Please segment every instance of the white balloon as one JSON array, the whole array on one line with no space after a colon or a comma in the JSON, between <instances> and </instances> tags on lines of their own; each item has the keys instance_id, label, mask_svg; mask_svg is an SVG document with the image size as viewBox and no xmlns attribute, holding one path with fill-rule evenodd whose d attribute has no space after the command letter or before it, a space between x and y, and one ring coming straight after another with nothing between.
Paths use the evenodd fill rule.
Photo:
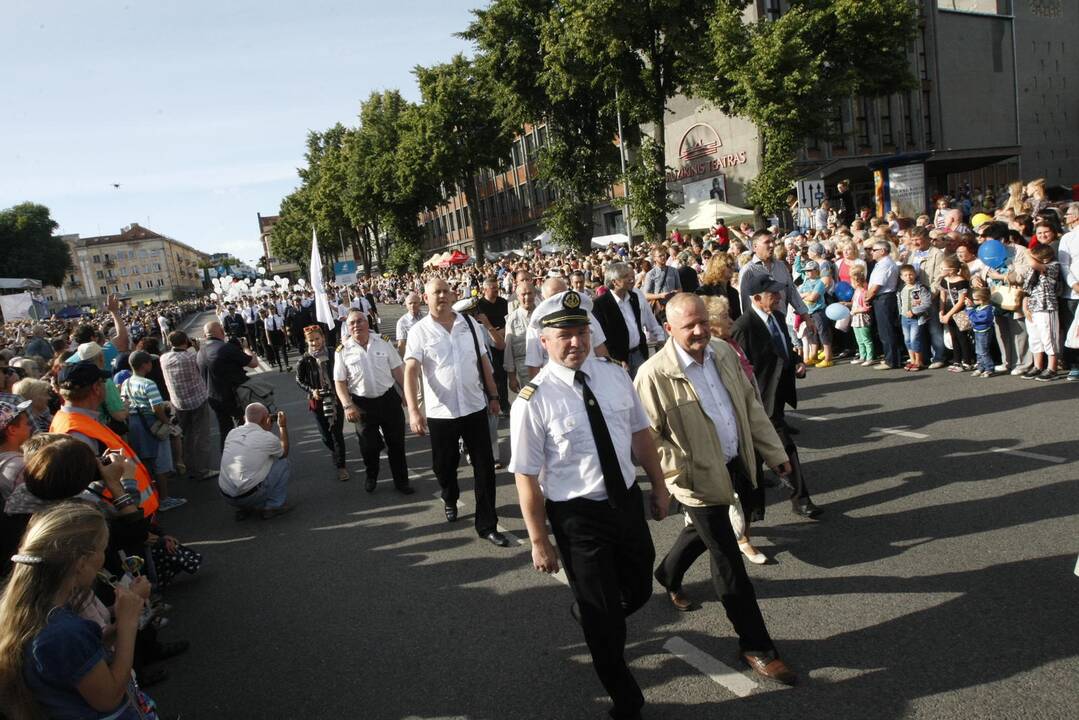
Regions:
<instances>
[{"instance_id":1,"label":"white balloon","mask_svg":"<svg viewBox=\"0 0 1079 720\"><path fill-rule=\"evenodd\" d=\"M216 301L218 298L218 294L215 292L211 292L210 295L210 299Z\"/></svg>"},{"instance_id":2,"label":"white balloon","mask_svg":"<svg viewBox=\"0 0 1079 720\"><path fill-rule=\"evenodd\" d=\"M281 277L280 276L275 274L273 277L273 281L275 282L279 282L281 279Z\"/></svg>"},{"instance_id":3,"label":"white balloon","mask_svg":"<svg viewBox=\"0 0 1079 720\"><path fill-rule=\"evenodd\" d=\"M306 280L302 278L299 278L297 282L300 287L305 287L306 285Z\"/></svg>"}]
</instances>

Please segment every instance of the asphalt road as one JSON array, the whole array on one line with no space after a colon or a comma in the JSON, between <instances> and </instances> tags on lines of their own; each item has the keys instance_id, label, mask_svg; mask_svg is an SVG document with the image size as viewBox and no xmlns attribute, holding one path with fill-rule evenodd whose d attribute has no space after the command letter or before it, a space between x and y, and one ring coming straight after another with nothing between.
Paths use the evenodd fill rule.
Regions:
<instances>
[{"instance_id":1,"label":"asphalt road","mask_svg":"<svg viewBox=\"0 0 1079 720\"><path fill-rule=\"evenodd\" d=\"M1079 579L1076 575L1079 462L1076 423L1079 383L1039 383L1008 377L983 380L946 373L883 373L844 364L812 372L800 385L799 442L815 501L827 511L818 523L794 516L776 490L764 522L754 526L755 543L775 561L750 568L765 619L783 657L803 678L795 689L758 680L735 664L737 642L712 589L705 558L690 571L685 588L702 607L680 615L659 592L629 623L628 657L647 698L647 719L719 718L1075 718L1079 704ZM462 518L447 524L429 467L428 441L409 436L406 450L417 493L405 498L393 490L385 460L377 492L364 493L358 445L346 428L352 482L339 483L299 391L288 375L266 372L292 429L295 512L276 520L236 522L212 483L175 483L191 502L162 518L168 531L205 552L204 570L167 591L174 610L164 636L191 640L191 651L169 662L170 680L150 690L165 712L181 712L185 720L264 718L469 719L488 720L601 718L609 707L570 612L571 594L563 582L532 570L527 543L501 550L477 539L472 529L470 470L462 468ZM503 528L526 540L510 474L499 473L498 505ZM665 554L683 523L680 515L652 525L657 552ZM391 321L401 310L384 308Z\"/></svg>"}]
</instances>

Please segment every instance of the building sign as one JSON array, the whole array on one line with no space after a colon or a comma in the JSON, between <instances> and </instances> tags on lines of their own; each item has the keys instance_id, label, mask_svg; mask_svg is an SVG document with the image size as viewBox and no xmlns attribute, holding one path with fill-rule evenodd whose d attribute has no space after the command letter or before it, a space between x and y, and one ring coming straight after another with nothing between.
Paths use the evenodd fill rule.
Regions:
<instances>
[{"instance_id":1,"label":"building sign","mask_svg":"<svg viewBox=\"0 0 1079 720\"><path fill-rule=\"evenodd\" d=\"M350 285L356 282L357 278L357 263L353 260L348 261L340 261L334 263L334 269L335 281L340 285Z\"/></svg>"},{"instance_id":2,"label":"building sign","mask_svg":"<svg viewBox=\"0 0 1079 720\"><path fill-rule=\"evenodd\" d=\"M743 151L732 153L722 153L723 145L719 135L713 127L704 123L698 123L689 128L682 137L679 148L680 167L667 173L667 182L675 182L694 177L715 174L721 170L747 162L747 153Z\"/></svg>"},{"instance_id":3,"label":"building sign","mask_svg":"<svg viewBox=\"0 0 1079 720\"><path fill-rule=\"evenodd\" d=\"M887 188L888 210L894 210L901 217L913 218L925 212L926 207L925 188L925 164L916 164L887 168Z\"/></svg>"},{"instance_id":4,"label":"building sign","mask_svg":"<svg viewBox=\"0 0 1079 720\"><path fill-rule=\"evenodd\" d=\"M726 203L727 199L726 178L723 174L709 179L687 183L682 186L683 194L683 204L703 202L714 199Z\"/></svg>"}]
</instances>

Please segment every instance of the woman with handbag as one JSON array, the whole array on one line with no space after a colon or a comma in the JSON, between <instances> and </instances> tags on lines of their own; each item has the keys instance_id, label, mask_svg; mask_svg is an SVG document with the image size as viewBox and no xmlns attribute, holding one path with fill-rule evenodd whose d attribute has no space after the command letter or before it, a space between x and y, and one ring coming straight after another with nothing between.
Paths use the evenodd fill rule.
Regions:
<instances>
[{"instance_id":1,"label":"woman with handbag","mask_svg":"<svg viewBox=\"0 0 1079 720\"><path fill-rule=\"evenodd\" d=\"M130 409L129 426L129 442L141 461L151 470L160 499L159 510L163 512L181 506L187 502L186 498L168 496L168 480L174 470L171 449L171 424L164 401L155 382L147 376L152 366L152 356L142 351L132 352L129 358L132 375L123 385L122 394Z\"/></svg>"},{"instance_id":2,"label":"woman with handbag","mask_svg":"<svg viewBox=\"0 0 1079 720\"><path fill-rule=\"evenodd\" d=\"M953 353L953 362L948 371L952 372L970 371L975 368L973 342L970 332L972 327L971 321L965 312L965 304L970 292L969 272L966 265L954 255L948 255L942 262L942 276L940 282L940 309L939 317L941 324L948 329L952 341Z\"/></svg>"},{"instance_id":3,"label":"woman with handbag","mask_svg":"<svg viewBox=\"0 0 1079 720\"><path fill-rule=\"evenodd\" d=\"M303 331L307 349L299 361L296 372L297 383L308 396L308 408L314 416L323 442L333 455L339 481L348 481L350 476L346 468L345 443L343 433L344 412L334 390L333 375L335 354L327 349L324 333L319 325L308 325Z\"/></svg>"}]
</instances>

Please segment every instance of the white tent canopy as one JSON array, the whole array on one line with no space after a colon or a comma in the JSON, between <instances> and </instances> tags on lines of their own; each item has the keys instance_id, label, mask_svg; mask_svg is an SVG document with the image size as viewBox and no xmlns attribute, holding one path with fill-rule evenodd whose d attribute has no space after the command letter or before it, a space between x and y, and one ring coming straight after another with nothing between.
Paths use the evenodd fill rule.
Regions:
<instances>
[{"instance_id":1,"label":"white tent canopy","mask_svg":"<svg viewBox=\"0 0 1079 720\"><path fill-rule=\"evenodd\" d=\"M752 210L731 205L716 199L711 199L701 202L689 203L669 217L667 224L667 229L708 230L715 226L718 219L722 218L729 224L733 221L753 218L754 214Z\"/></svg>"},{"instance_id":2,"label":"white tent canopy","mask_svg":"<svg viewBox=\"0 0 1079 720\"><path fill-rule=\"evenodd\" d=\"M594 237L590 240L593 247L608 247L613 244L629 244L630 240L626 234L620 233L616 234Z\"/></svg>"}]
</instances>

